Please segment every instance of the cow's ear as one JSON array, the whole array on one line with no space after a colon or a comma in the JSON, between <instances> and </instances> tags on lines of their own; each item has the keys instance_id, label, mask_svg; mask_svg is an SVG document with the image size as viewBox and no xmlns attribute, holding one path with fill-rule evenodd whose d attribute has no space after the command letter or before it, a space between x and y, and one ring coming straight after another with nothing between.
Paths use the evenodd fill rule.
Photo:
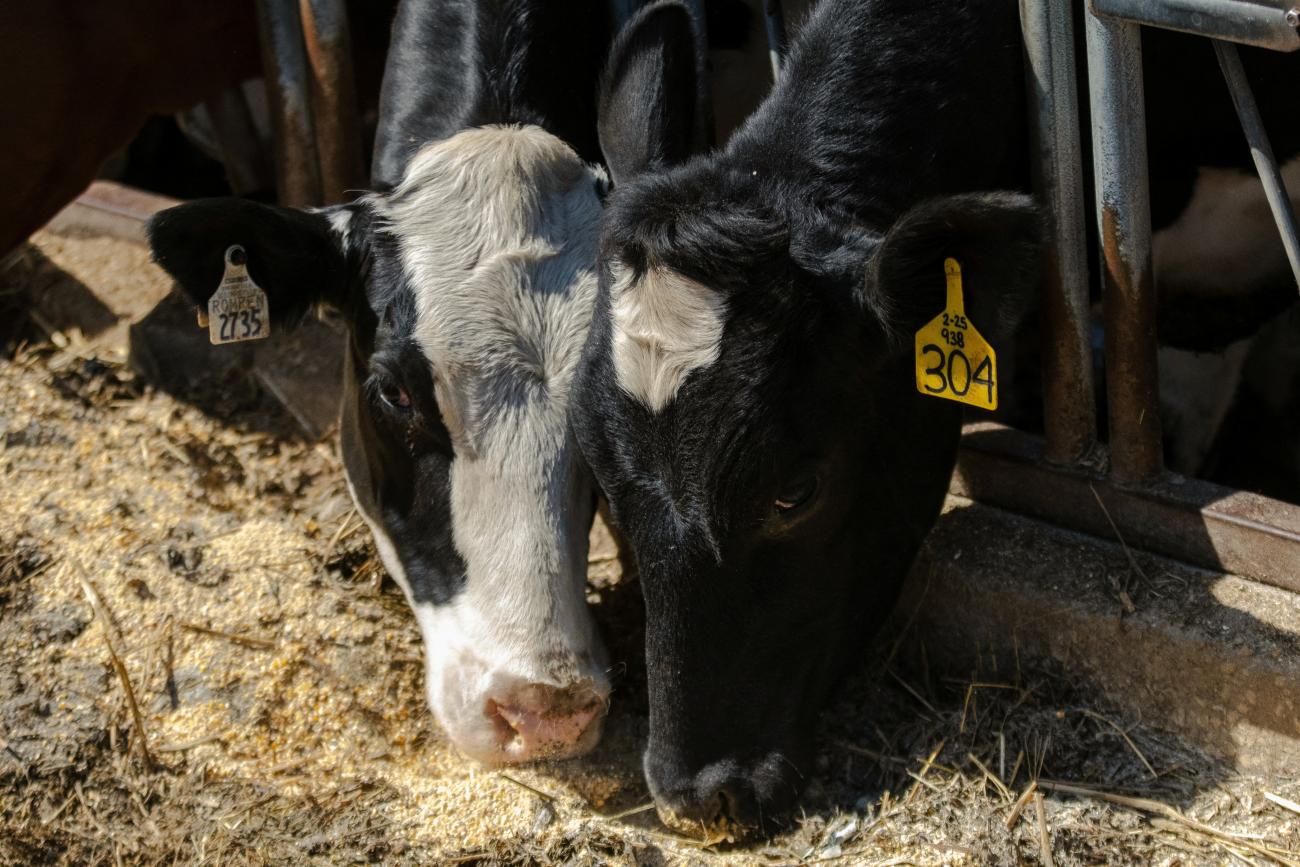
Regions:
<instances>
[{"instance_id":1,"label":"cow's ear","mask_svg":"<svg viewBox=\"0 0 1300 867\"><path fill-rule=\"evenodd\" d=\"M1029 196L1011 193L978 193L934 199L913 208L896 221L872 254L863 288L863 303L891 336L905 344L917 330L944 311L946 300L945 259L952 258L960 264L965 308L970 322L994 345L1010 336L1034 305L1040 280L1042 229L1039 209Z\"/></svg>"},{"instance_id":2,"label":"cow's ear","mask_svg":"<svg viewBox=\"0 0 1300 867\"><path fill-rule=\"evenodd\" d=\"M224 252L235 243L245 248L249 275L266 293L273 322L283 325L295 324L318 303L343 308L349 286L358 256L348 256L347 245L357 245L358 239L347 237L352 206L340 206L324 211L308 211L272 206L235 198L217 198L190 202L159 212L148 222L147 233L154 260L176 280L184 293L198 306L205 306L220 284L224 271Z\"/></svg>"},{"instance_id":3,"label":"cow's ear","mask_svg":"<svg viewBox=\"0 0 1300 867\"><path fill-rule=\"evenodd\" d=\"M666 0L645 7L623 28L613 46L599 87L598 130L601 148L615 184L623 183L640 172L680 162L697 150L704 134L705 100L700 86L698 36L690 12L677 0Z\"/></svg>"}]
</instances>

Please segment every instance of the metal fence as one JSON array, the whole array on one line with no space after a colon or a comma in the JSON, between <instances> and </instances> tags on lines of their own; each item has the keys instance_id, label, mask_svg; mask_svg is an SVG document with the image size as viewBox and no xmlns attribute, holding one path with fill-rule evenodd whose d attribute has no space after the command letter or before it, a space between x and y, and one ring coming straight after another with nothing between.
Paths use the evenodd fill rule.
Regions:
<instances>
[{"instance_id":1,"label":"metal fence","mask_svg":"<svg viewBox=\"0 0 1300 867\"><path fill-rule=\"evenodd\" d=\"M1084 14L1095 199L1093 218L1100 246L1108 441L1106 451L1099 450L1090 339L1090 300L1074 13L1072 0L1020 0L1036 158L1035 184L1051 218L1043 306L1044 441L1040 444L1008 430L978 425L966 439L955 488L972 497L1179 557L1195 564L1231 571L1300 591L1300 507L1164 473L1158 394L1155 287L1153 282L1140 27L1161 27L1207 36L1213 43L1298 283L1300 279L1300 248L1291 207L1239 59L1235 42L1288 52L1300 48L1300 11L1287 0L1088 0Z\"/></svg>"}]
</instances>

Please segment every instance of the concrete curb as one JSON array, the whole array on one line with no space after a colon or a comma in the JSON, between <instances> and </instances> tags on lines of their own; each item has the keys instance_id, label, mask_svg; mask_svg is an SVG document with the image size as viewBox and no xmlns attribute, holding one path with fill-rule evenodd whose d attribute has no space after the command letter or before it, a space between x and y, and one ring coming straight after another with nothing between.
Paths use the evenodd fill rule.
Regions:
<instances>
[{"instance_id":1,"label":"concrete curb","mask_svg":"<svg viewBox=\"0 0 1300 867\"><path fill-rule=\"evenodd\" d=\"M1146 724L1169 731L1243 771L1270 774L1300 772L1300 595L1231 575L1205 571L988 507L952 496L909 579L895 617L904 631L902 645L910 659L964 677L1014 679L1021 663L1047 660Z\"/></svg>"}]
</instances>

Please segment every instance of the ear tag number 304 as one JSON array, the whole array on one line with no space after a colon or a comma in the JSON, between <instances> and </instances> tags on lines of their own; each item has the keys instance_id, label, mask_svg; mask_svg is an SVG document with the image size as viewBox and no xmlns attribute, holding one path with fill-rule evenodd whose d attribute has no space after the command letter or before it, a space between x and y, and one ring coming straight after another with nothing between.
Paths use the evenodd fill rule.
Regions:
<instances>
[{"instance_id":1,"label":"ear tag number 304","mask_svg":"<svg viewBox=\"0 0 1300 867\"><path fill-rule=\"evenodd\" d=\"M266 338L270 335L269 305L266 293L252 280L247 271L245 249L239 245L232 245L225 252L225 270L219 287L208 302L206 316L200 313L199 324L208 326L210 342L215 345Z\"/></svg>"},{"instance_id":2,"label":"ear tag number 304","mask_svg":"<svg viewBox=\"0 0 1300 867\"><path fill-rule=\"evenodd\" d=\"M947 287L946 307L943 312L915 333L915 363L917 388L922 394L956 401L988 410L995 410L998 404L995 351L970 322L965 312L960 264L954 258L946 258L944 264Z\"/></svg>"}]
</instances>

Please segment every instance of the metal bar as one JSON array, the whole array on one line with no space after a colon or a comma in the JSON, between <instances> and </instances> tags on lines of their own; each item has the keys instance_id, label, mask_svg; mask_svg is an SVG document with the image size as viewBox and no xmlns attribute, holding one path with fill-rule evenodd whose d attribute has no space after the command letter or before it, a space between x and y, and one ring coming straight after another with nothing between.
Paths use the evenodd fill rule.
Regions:
<instances>
[{"instance_id":1,"label":"metal bar","mask_svg":"<svg viewBox=\"0 0 1300 867\"><path fill-rule=\"evenodd\" d=\"M1096 15L1281 51L1294 51L1300 48L1300 9L1295 0L1090 0L1091 11Z\"/></svg>"},{"instance_id":2,"label":"metal bar","mask_svg":"<svg viewBox=\"0 0 1300 867\"><path fill-rule=\"evenodd\" d=\"M1111 472L1120 484L1141 484L1153 480L1162 470L1162 448L1158 404L1156 333L1156 301L1152 278L1151 239L1140 26L1089 15L1085 19L1098 231L1101 243L1105 338L1105 354Z\"/></svg>"},{"instance_id":3,"label":"metal bar","mask_svg":"<svg viewBox=\"0 0 1300 867\"><path fill-rule=\"evenodd\" d=\"M966 426L951 490L955 494L1115 542L1117 530L1124 544L1170 556L1199 567L1232 573L1300 593L1300 506L1191 479L1170 476L1141 489L1115 485L1081 467L1063 468L1044 464L1042 439L990 422Z\"/></svg>"},{"instance_id":4,"label":"metal bar","mask_svg":"<svg viewBox=\"0 0 1300 867\"><path fill-rule=\"evenodd\" d=\"M1090 341L1089 295L1083 179L1081 159L1075 53L1075 31L1071 0L1020 0L1020 14L1027 58L1029 103L1035 112L1030 134L1035 146L1034 174L1036 190L1048 209L1047 247L1045 251L1042 338L1045 429L1048 461L1069 464L1086 456L1096 443L1096 417Z\"/></svg>"},{"instance_id":5,"label":"metal bar","mask_svg":"<svg viewBox=\"0 0 1300 867\"><path fill-rule=\"evenodd\" d=\"M1291 202L1235 45L1219 40L1212 40L1222 70L1230 91L1242 128L1247 140L1271 210L1299 288L1300 286L1300 238L1297 234L1296 221Z\"/></svg>"},{"instance_id":6,"label":"metal bar","mask_svg":"<svg viewBox=\"0 0 1300 867\"><path fill-rule=\"evenodd\" d=\"M768 54L774 83L779 76L786 52L787 40L783 8L780 0L763 0L765 26L768 48Z\"/></svg>"},{"instance_id":7,"label":"metal bar","mask_svg":"<svg viewBox=\"0 0 1300 867\"><path fill-rule=\"evenodd\" d=\"M312 105L320 167L320 181L323 204L341 202L350 198L346 192L360 190L365 182L349 24L345 0L300 0L300 11L307 56L312 72Z\"/></svg>"},{"instance_id":8,"label":"metal bar","mask_svg":"<svg viewBox=\"0 0 1300 867\"><path fill-rule=\"evenodd\" d=\"M320 203L320 179L310 95L310 73L304 48L302 26L296 0L257 0L259 28L261 39L264 73L267 83L274 141L278 200L283 204L297 206L312 206Z\"/></svg>"}]
</instances>

